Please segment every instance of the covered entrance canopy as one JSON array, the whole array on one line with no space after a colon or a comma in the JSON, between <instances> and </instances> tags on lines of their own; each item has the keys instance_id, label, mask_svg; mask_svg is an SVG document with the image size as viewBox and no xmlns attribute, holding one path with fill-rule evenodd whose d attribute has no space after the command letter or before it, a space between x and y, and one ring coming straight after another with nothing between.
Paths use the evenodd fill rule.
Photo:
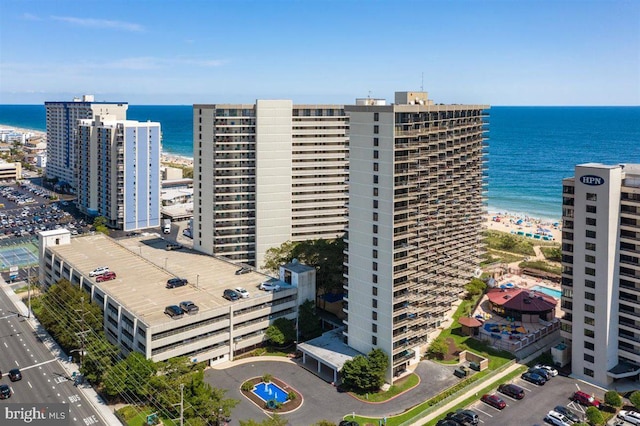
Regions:
<instances>
[{"instance_id":1,"label":"covered entrance canopy","mask_svg":"<svg viewBox=\"0 0 640 426\"><path fill-rule=\"evenodd\" d=\"M339 372L342 368L345 362L351 360L356 356L362 354L344 343L342 334L343 328L341 327L336 329L326 332L321 336L306 342L298 344L297 349L302 352L303 356L302 362L304 367L316 373L320 377L337 385L339 381Z\"/></svg>"}]
</instances>

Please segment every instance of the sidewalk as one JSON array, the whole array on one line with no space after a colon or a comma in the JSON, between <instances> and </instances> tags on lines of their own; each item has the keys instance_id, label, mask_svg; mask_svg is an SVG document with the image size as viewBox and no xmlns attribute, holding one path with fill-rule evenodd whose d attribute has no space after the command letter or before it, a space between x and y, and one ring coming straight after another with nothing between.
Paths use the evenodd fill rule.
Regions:
<instances>
[{"instance_id":1,"label":"sidewalk","mask_svg":"<svg viewBox=\"0 0 640 426\"><path fill-rule=\"evenodd\" d=\"M69 358L33 315L27 318L28 310L26 305L22 302L21 297L16 294L9 286L5 286L4 290L13 303L16 308L21 314L53 356L57 358L59 364L63 367L69 378L73 377L73 373L79 371L79 366L75 363L67 361ZM95 391L89 384L77 385L78 390L93 407L105 425L120 425L121 423L106 403Z\"/></svg>"},{"instance_id":2,"label":"sidewalk","mask_svg":"<svg viewBox=\"0 0 640 426\"><path fill-rule=\"evenodd\" d=\"M495 375L490 379L480 383L474 384L466 392L455 399L440 407L430 413L426 416L415 422L410 426L422 426L426 423L452 410L457 405L468 398L477 396L481 390L509 374L537 357L540 354L536 353L511 365L504 370Z\"/></svg>"}]
</instances>

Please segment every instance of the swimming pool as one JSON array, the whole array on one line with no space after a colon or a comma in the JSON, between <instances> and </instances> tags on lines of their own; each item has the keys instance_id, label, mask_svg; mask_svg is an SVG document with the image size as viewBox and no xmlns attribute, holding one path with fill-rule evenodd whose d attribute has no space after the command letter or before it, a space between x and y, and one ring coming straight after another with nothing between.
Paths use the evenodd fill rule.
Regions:
<instances>
[{"instance_id":1,"label":"swimming pool","mask_svg":"<svg viewBox=\"0 0 640 426\"><path fill-rule=\"evenodd\" d=\"M561 299L562 292L559 290L553 289L548 287L536 285L530 289L535 290L551 296L557 299Z\"/></svg>"},{"instance_id":2,"label":"swimming pool","mask_svg":"<svg viewBox=\"0 0 640 426\"><path fill-rule=\"evenodd\" d=\"M252 392L266 402L274 399L280 403L286 402L288 398L288 394L283 390L273 383L266 383L263 382L256 384Z\"/></svg>"}]
</instances>

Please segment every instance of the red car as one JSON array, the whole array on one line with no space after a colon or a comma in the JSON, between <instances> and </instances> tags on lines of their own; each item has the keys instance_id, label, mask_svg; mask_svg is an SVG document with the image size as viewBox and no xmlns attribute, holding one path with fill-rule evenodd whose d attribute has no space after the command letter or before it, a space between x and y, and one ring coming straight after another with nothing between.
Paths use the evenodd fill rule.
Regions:
<instances>
[{"instance_id":1,"label":"red car","mask_svg":"<svg viewBox=\"0 0 640 426\"><path fill-rule=\"evenodd\" d=\"M112 280L116 278L116 274L114 272L108 271L110 272L105 272L105 273L96 277L96 282L102 282Z\"/></svg>"},{"instance_id":2,"label":"red car","mask_svg":"<svg viewBox=\"0 0 640 426\"><path fill-rule=\"evenodd\" d=\"M481 397L481 401L482 401L500 410L505 409L506 405L505 401L503 400L498 396L494 394L488 395L490 394L486 394Z\"/></svg>"},{"instance_id":3,"label":"red car","mask_svg":"<svg viewBox=\"0 0 640 426\"><path fill-rule=\"evenodd\" d=\"M601 402L594 397L582 391L576 391L573 396L572 400L577 402L588 407L593 406L600 409Z\"/></svg>"}]
</instances>

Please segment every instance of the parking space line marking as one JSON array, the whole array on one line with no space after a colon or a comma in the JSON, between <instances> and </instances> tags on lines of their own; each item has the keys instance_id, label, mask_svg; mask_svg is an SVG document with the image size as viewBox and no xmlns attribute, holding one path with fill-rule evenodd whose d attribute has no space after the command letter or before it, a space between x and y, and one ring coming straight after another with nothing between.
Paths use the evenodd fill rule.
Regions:
<instances>
[{"instance_id":1,"label":"parking space line marking","mask_svg":"<svg viewBox=\"0 0 640 426\"><path fill-rule=\"evenodd\" d=\"M490 417L492 417L494 416L476 407L475 409L478 411L479 411L484 414Z\"/></svg>"}]
</instances>

